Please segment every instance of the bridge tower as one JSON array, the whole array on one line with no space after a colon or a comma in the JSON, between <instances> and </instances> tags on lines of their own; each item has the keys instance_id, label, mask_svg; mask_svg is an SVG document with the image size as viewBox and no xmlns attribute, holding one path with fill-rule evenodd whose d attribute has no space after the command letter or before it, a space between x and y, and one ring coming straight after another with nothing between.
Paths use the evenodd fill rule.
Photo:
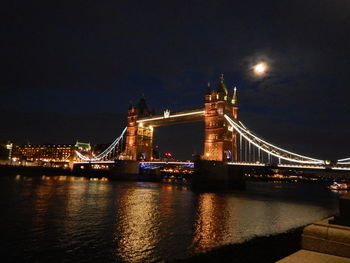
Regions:
<instances>
[{"instance_id":1,"label":"bridge tower","mask_svg":"<svg viewBox=\"0 0 350 263\"><path fill-rule=\"evenodd\" d=\"M235 87L232 94L229 93L224 81L224 77L222 73L221 75L217 89L211 90L209 83L208 86L208 90L205 96L205 113L204 117L205 125L205 133L204 152L203 159L217 161L237 161L237 135L225 120L224 113L233 119L237 120L238 114L238 107L237 92Z\"/></svg>"},{"instance_id":2,"label":"bridge tower","mask_svg":"<svg viewBox=\"0 0 350 263\"><path fill-rule=\"evenodd\" d=\"M132 105L129 107L127 119L127 126L126 143L125 154L128 160L143 160L148 161L152 160L153 138L153 126L145 126L141 123L137 123L138 118L146 117L152 115L148 108L144 97L142 97L136 106L136 107Z\"/></svg>"}]
</instances>

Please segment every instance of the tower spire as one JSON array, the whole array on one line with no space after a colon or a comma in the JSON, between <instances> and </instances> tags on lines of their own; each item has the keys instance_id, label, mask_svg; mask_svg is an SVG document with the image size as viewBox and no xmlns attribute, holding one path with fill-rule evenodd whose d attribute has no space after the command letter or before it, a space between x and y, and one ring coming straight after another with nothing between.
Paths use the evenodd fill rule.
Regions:
<instances>
[{"instance_id":1,"label":"tower spire","mask_svg":"<svg viewBox=\"0 0 350 263\"><path fill-rule=\"evenodd\" d=\"M129 102L129 109L128 107L129 110L133 108L133 104L131 100Z\"/></svg>"},{"instance_id":2,"label":"tower spire","mask_svg":"<svg viewBox=\"0 0 350 263\"><path fill-rule=\"evenodd\" d=\"M238 102L237 93L237 89L235 86L234 89L233 94L231 102L233 105L233 106L238 107Z\"/></svg>"},{"instance_id":3,"label":"tower spire","mask_svg":"<svg viewBox=\"0 0 350 263\"><path fill-rule=\"evenodd\" d=\"M222 72L220 78L220 83L224 83L224 74Z\"/></svg>"},{"instance_id":4,"label":"tower spire","mask_svg":"<svg viewBox=\"0 0 350 263\"><path fill-rule=\"evenodd\" d=\"M210 94L211 92L211 84L209 81L207 84L207 90L206 94Z\"/></svg>"},{"instance_id":5,"label":"tower spire","mask_svg":"<svg viewBox=\"0 0 350 263\"><path fill-rule=\"evenodd\" d=\"M218 93L222 92L225 95L229 94L228 93L228 91L224 82L224 74L222 73L220 77L219 83L217 91Z\"/></svg>"},{"instance_id":6,"label":"tower spire","mask_svg":"<svg viewBox=\"0 0 350 263\"><path fill-rule=\"evenodd\" d=\"M141 98L137 104L136 107L138 111L138 114L141 116L146 117L144 116L149 116L150 114L150 112L147 105L145 98L144 93L142 93L142 97Z\"/></svg>"}]
</instances>

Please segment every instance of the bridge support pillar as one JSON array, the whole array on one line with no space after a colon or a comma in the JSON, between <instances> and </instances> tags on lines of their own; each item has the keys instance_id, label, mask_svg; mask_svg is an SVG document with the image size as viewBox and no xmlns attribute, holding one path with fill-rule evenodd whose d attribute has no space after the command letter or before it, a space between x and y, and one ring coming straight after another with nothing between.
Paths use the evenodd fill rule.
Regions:
<instances>
[{"instance_id":1,"label":"bridge support pillar","mask_svg":"<svg viewBox=\"0 0 350 263\"><path fill-rule=\"evenodd\" d=\"M114 167L110 170L110 178L114 180L125 180L129 181L129 180L133 181L137 180L137 179L139 172L139 163L138 161L134 161L128 160L129 161L124 160L120 160L116 162Z\"/></svg>"},{"instance_id":2,"label":"bridge support pillar","mask_svg":"<svg viewBox=\"0 0 350 263\"><path fill-rule=\"evenodd\" d=\"M245 187L244 170L239 167L227 165L227 163L220 161L197 160L194 164L195 171L192 178L192 185L194 189L210 190L231 189L244 189Z\"/></svg>"}]
</instances>

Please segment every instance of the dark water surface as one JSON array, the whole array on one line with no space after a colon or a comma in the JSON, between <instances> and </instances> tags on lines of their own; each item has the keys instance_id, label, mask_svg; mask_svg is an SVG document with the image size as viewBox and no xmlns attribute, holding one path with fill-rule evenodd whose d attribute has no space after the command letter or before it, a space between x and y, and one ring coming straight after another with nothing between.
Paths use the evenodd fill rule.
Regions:
<instances>
[{"instance_id":1,"label":"dark water surface","mask_svg":"<svg viewBox=\"0 0 350 263\"><path fill-rule=\"evenodd\" d=\"M265 183L255 182L248 183L247 190L213 193L195 193L186 187L154 183L114 182L67 176L47 177L8 177L2 176L0 180L1 246L8 258L8 262L150 262L185 258L223 245L245 241L254 237L278 233L313 222L337 212L337 194L327 191L322 184Z\"/></svg>"}]
</instances>

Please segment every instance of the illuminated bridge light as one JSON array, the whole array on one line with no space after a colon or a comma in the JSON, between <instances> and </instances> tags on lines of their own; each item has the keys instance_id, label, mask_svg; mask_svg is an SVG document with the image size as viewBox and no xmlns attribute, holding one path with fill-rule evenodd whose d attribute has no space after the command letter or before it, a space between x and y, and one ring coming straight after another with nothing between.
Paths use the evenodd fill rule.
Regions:
<instances>
[{"instance_id":1,"label":"illuminated bridge light","mask_svg":"<svg viewBox=\"0 0 350 263\"><path fill-rule=\"evenodd\" d=\"M77 164L90 164L88 163L95 164L112 164L116 162L113 161L75 161L72 163Z\"/></svg>"},{"instance_id":2,"label":"illuminated bridge light","mask_svg":"<svg viewBox=\"0 0 350 263\"><path fill-rule=\"evenodd\" d=\"M346 158L337 160L337 164L342 165L349 165L350 163L350 157L348 158Z\"/></svg>"},{"instance_id":3,"label":"illuminated bridge light","mask_svg":"<svg viewBox=\"0 0 350 263\"><path fill-rule=\"evenodd\" d=\"M337 160L339 161L337 162L350 161L350 157L342 159Z\"/></svg>"},{"instance_id":4,"label":"illuminated bridge light","mask_svg":"<svg viewBox=\"0 0 350 263\"><path fill-rule=\"evenodd\" d=\"M277 167L288 168L303 168L318 169L326 169L326 167L324 166L319 166L305 165L301 165L285 164L278 164Z\"/></svg>"},{"instance_id":5,"label":"illuminated bridge light","mask_svg":"<svg viewBox=\"0 0 350 263\"><path fill-rule=\"evenodd\" d=\"M168 164L174 165L178 165L183 166L189 168L194 168L194 163L192 162L140 162L140 164L139 164L142 169L153 169L161 167Z\"/></svg>"},{"instance_id":6,"label":"illuminated bridge light","mask_svg":"<svg viewBox=\"0 0 350 263\"><path fill-rule=\"evenodd\" d=\"M324 164L324 161L300 155L283 149L273 145L261 139L253 134L242 125L241 126L230 118L230 117L225 114L224 116L226 119L233 127L238 133L248 141L259 149L271 155L284 160L296 163L309 164Z\"/></svg>"},{"instance_id":7,"label":"illuminated bridge light","mask_svg":"<svg viewBox=\"0 0 350 263\"><path fill-rule=\"evenodd\" d=\"M95 157L93 158L89 158L80 153L81 152L75 151L78 157L83 160L86 161L99 161L106 157L108 154L112 152L122 139L127 130L127 127L125 127L121 134L116 140L112 142L112 144L108 147L101 153Z\"/></svg>"},{"instance_id":8,"label":"illuminated bridge light","mask_svg":"<svg viewBox=\"0 0 350 263\"><path fill-rule=\"evenodd\" d=\"M266 166L266 164L262 163L258 163L250 162L252 163L246 162L229 162L226 164L231 165L235 165L239 166L237 165L250 166Z\"/></svg>"},{"instance_id":9,"label":"illuminated bridge light","mask_svg":"<svg viewBox=\"0 0 350 263\"><path fill-rule=\"evenodd\" d=\"M141 119L136 121L138 123L153 121L167 119L171 118L182 117L186 116L195 115L203 114L206 112L204 111L194 111L196 112L191 112L178 114L170 115L166 117L164 116L157 117L145 119Z\"/></svg>"},{"instance_id":10,"label":"illuminated bridge light","mask_svg":"<svg viewBox=\"0 0 350 263\"><path fill-rule=\"evenodd\" d=\"M227 129L231 130L236 132L249 143L249 152L251 145L254 146L259 150L258 154L260 159L260 150L263 152L268 154L269 162L271 162L271 156L279 158L279 164L274 164L279 167L298 168L325 169L326 161L313 158L294 153L278 147L260 138L246 128L242 122L232 119L222 111L223 117L228 121ZM166 114L143 119L136 120L138 126L142 128L145 123L152 132L153 128L158 123L149 123L154 121L178 118L189 116L199 117L205 114L205 110L194 110L192 111L175 113L171 115L169 111L165 111ZM112 163L115 161L105 161L112 152L122 141L123 137L127 130L127 126L118 138L113 141L105 150L96 156L89 157L85 156L80 152L76 150L76 155L80 158L81 162L74 162L77 163ZM194 164L189 162L141 162L139 167L159 167L166 164L180 165L193 168ZM259 162L230 162L229 165L263 166L267 165ZM350 164L350 157L336 161L338 165L346 165ZM295 164L281 164L281 159ZM204 154L207 158L213 155L206 151ZM129 141L126 146L130 145ZM151 136L153 136L151 131Z\"/></svg>"}]
</instances>

